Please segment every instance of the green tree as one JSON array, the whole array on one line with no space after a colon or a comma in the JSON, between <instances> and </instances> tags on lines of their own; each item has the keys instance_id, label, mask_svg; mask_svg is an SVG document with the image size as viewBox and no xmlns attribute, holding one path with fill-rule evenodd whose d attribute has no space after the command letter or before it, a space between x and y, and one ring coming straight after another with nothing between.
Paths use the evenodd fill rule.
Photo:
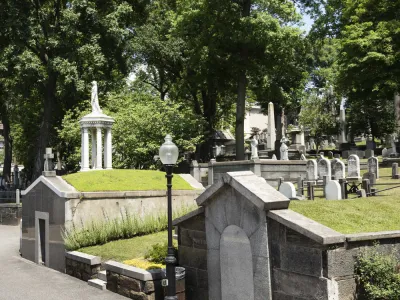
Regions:
<instances>
[{"instance_id":1,"label":"green tree","mask_svg":"<svg viewBox=\"0 0 400 300\"><path fill-rule=\"evenodd\" d=\"M40 176L43 166L43 156L45 147L57 144L57 140L55 127L59 125L65 111L73 107L87 95L91 80L99 81L100 92L104 92L115 89L124 84L124 79L129 71L129 60L132 55L130 41L134 34L132 28L144 19L146 1L123 1L115 0L97 1L69 0L49 1L6 0L0 2L2 37L6 37L6 44L1 48L1 52L12 52L12 69L8 70L9 88L13 92L15 103L14 107L19 111L24 111L21 115L22 138L29 140L34 147L28 147L25 153L21 153L25 166L32 169L32 178ZM33 135L27 135L26 131L33 131ZM29 118L31 122L27 122L24 118Z\"/></svg>"},{"instance_id":2,"label":"green tree","mask_svg":"<svg viewBox=\"0 0 400 300\"><path fill-rule=\"evenodd\" d=\"M158 155L159 146L163 143L166 134L172 134L174 142L182 154L186 152L194 152L196 145L202 141L204 121L198 119L191 109L167 100L163 101L157 96L146 93L137 93L126 92L118 94L112 94L107 97L105 112L114 117L116 122L113 127L113 165L117 168L155 168L154 155ZM59 130L59 135L62 140L63 145L68 145L68 152L62 153L66 158L67 167L71 171L79 170L80 150L81 146L79 120L88 112L79 110L72 110L66 114Z\"/></svg>"},{"instance_id":3,"label":"green tree","mask_svg":"<svg viewBox=\"0 0 400 300\"><path fill-rule=\"evenodd\" d=\"M330 102L327 96L327 93L318 93L314 90L306 95L306 97L302 100L301 105L302 108L299 115L299 123L306 128L310 129L310 135L314 137L316 142L317 150L319 146L324 139L326 135L335 134L337 133L338 125L335 113L334 113L329 104Z\"/></svg>"}]
</instances>

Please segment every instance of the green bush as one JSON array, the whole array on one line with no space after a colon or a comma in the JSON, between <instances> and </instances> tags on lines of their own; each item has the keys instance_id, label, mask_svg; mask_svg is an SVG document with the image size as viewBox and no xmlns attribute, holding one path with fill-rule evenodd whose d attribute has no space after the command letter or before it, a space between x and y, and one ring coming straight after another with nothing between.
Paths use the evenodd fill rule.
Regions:
<instances>
[{"instance_id":1,"label":"green bush","mask_svg":"<svg viewBox=\"0 0 400 300\"><path fill-rule=\"evenodd\" d=\"M151 247L145 255L145 259L157 264L165 264L165 259L168 253L168 243L166 242L164 243L158 243L151 246ZM175 244L174 246L174 251L176 251Z\"/></svg>"},{"instance_id":2,"label":"green bush","mask_svg":"<svg viewBox=\"0 0 400 300\"><path fill-rule=\"evenodd\" d=\"M148 215L143 218L135 215L131 215L127 213L120 218L116 219L110 220L105 216L104 220L100 221L93 221L86 224L83 224L79 227L73 224L72 228L64 230L63 237L66 249L70 251L79 249L85 247L97 245L101 245L114 240L125 239L157 232L164 230L167 228L168 221L166 212L152 215ZM198 207L195 206L183 206L179 209L175 209L173 213L173 218L177 218L184 215Z\"/></svg>"},{"instance_id":3,"label":"green bush","mask_svg":"<svg viewBox=\"0 0 400 300\"><path fill-rule=\"evenodd\" d=\"M357 260L355 268L357 281L359 286L359 299L372 300L396 300L400 299L400 262L393 253L389 255L383 255L377 252L377 246L372 249L362 251Z\"/></svg>"}]
</instances>

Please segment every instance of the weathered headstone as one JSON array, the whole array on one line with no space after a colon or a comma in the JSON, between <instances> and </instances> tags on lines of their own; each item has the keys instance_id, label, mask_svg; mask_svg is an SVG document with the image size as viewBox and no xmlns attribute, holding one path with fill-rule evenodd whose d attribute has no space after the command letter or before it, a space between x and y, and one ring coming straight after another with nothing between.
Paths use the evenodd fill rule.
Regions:
<instances>
[{"instance_id":1,"label":"weathered headstone","mask_svg":"<svg viewBox=\"0 0 400 300\"><path fill-rule=\"evenodd\" d=\"M370 173L374 173L376 175L376 179L380 178L379 177L379 165L378 158L374 157L370 157L368 160L367 165L369 174Z\"/></svg>"},{"instance_id":2,"label":"weathered headstone","mask_svg":"<svg viewBox=\"0 0 400 300\"><path fill-rule=\"evenodd\" d=\"M393 163L392 166L392 179L399 179L398 168L398 163Z\"/></svg>"},{"instance_id":3,"label":"weathered headstone","mask_svg":"<svg viewBox=\"0 0 400 300\"><path fill-rule=\"evenodd\" d=\"M292 199L296 198L296 190L294 184L290 182L284 182L280 185L279 190L279 192L283 194L285 196L290 199Z\"/></svg>"},{"instance_id":4,"label":"weathered headstone","mask_svg":"<svg viewBox=\"0 0 400 300\"><path fill-rule=\"evenodd\" d=\"M326 200L341 200L342 198L341 191L341 187L338 181L334 180L330 180L325 187L325 190Z\"/></svg>"},{"instance_id":5,"label":"weathered headstone","mask_svg":"<svg viewBox=\"0 0 400 300\"><path fill-rule=\"evenodd\" d=\"M330 151L328 153L328 158L331 159L333 158L333 153L334 152Z\"/></svg>"},{"instance_id":6,"label":"weathered headstone","mask_svg":"<svg viewBox=\"0 0 400 300\"><path fill-rule=\"evenodd\" d=\"M271 159L273 160L277 160L277 158L275 154L274 153Z\"/></svg>"},{"instance_id":7,"label":"weathered headstone","mask_svg":"<svg viewBox=\"0 0 400 300\"><path fill-rule=\"evenodd\" d=\"M382 151L382 157L386 157L385 158L389 156L389 154L387 148L384 148Z\"/></svg>"},{"instance_id":8,"label":"weathered headstone","mask_svg":"<svg viewBox=\"0 0 400 300\"><path fill-rule=\"evenodd\" d=\"M306 177L307 181L314 181L318 179L317 167L317 163L316 160L308 160L307 163L306 168L306 172L307 176Z\"/></svg>"},{"instance_id":9,"label":"weathered headstone","mask_svg":"<svg viewBox=\"0 0 400 300\"><path fill-rule=\"evenodd\" d=\"M374 156L374 150L370 149L367 149L365 152L365 157L368 158L369 158Z\"/></svg>"},{"instance_id":10,"label":"weathered headstone","mask_svg":"<svg viewBox=\"0 0 400 300\"><path fill-rule=\"evenodd\" d=\"M349 152L347 149L346 151L342 151L342 157L343 159L347 159L349 156Z\"/></svg>"},{"instance_id":11,"label":"weathered headstone","mask_svg":"<svg viewBox=\"0 0 400 300\"><path fill-rule=\"evenodd\" d=\"M361 180L360 171L360 164L359 157L356 155L353 154L349 156L348 161L348 170L347 179L357 180Z\"/></svg>"},{"instance_id":12,"label":"weathered headstone","mask_svg":"<svg viewBox=\"0 0 400 300\"><path fill-rule=\"evenodd\" d=\"M274 149L274 147L276 139L275 120L274 115L274 105L271 101L268 106L268 126L267 145L268 149Z\"/></svg>"},{"instance_id":13,"label":"weathered headstone","mask_svg":"<svg viewBox=\"0 0 400 300\"><path fill-rule=\"evenodd\" d=\"M330 179L331 177L331 168L330 161L327 159L323 157L322 157L318 163L318 176L320 180L321 178L322 180L323 176L328 176Z\"/></svg>"},{"instance_id":14,"label":"weathered headstone","mask_svg":"<svg viewBox=\"0 0 400 300\"><path fill-rule=\"evenodd\" d=\"M363 179L368 179L370 183L371 187L372 186L376 184L376 175L375 173L367 172L365 174L364 172L362 179L365 180Z\"/></svg>"},{"instance_id":15,"label":"weathered headstone","mask_svg":"<svg viewBox=\"0 0 400 300\"><path fill-rule=\"evenodd\" d=\"M333 164L332 165L332 175L333 175L335 180L337 180L345 178L345 165L341 160L337 159L334 159L335 163Z\"/></svg>"}]
</instances>

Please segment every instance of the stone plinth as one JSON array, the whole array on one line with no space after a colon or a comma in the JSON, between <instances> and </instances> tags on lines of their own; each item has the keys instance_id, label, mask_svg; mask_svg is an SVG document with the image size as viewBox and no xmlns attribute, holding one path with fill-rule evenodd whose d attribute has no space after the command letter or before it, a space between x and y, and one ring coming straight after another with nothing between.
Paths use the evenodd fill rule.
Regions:
<instances>
[{"instance_id":1,"label":"stone plinth","mask_svg":"<svg viewBox=\"0 0 400 300\"><path fill-rule=\"evenodd\" d=\"M104 169L112 169L112 135L111 131L113 123L115 122L113 118L102 113L97 112L93 112L83 117L79 122L81 127L81 138L82 142L81 151L81 171L86 171L90 170L89 155L89 134L91 134L92 146L92 161L91 166L93 170L103 169L102 153L103 153L102 131L104 130Z\"/></svg>"}]
</instances>

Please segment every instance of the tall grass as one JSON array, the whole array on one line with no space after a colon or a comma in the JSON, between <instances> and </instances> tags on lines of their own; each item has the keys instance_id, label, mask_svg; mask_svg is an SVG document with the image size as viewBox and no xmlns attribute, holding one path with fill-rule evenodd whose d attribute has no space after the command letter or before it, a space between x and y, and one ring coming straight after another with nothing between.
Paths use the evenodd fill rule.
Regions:
<instances>
[{"instance_id":1,"label":"tall grass","mask_svg":"<svg viewBox=\"0 0 400 300\"><path fill-rule=\"evenodd\" d=\"M103 220L99 221L91 221L78 227L74 223L71 228L64 230L63 237L66 249L70 251L85 247L104 244L113 240L126 239L134 237L158 232L166 229L168 224L167 216L166 212L149 215L142 217L125 212L125 214L121 213L121 218L109 220L107 217ZM198 207L193 205L191 206L183 206L178 209L174 209L173 214L174 219L184 215L192 211Z\"/></svg>"}]
</instances>

